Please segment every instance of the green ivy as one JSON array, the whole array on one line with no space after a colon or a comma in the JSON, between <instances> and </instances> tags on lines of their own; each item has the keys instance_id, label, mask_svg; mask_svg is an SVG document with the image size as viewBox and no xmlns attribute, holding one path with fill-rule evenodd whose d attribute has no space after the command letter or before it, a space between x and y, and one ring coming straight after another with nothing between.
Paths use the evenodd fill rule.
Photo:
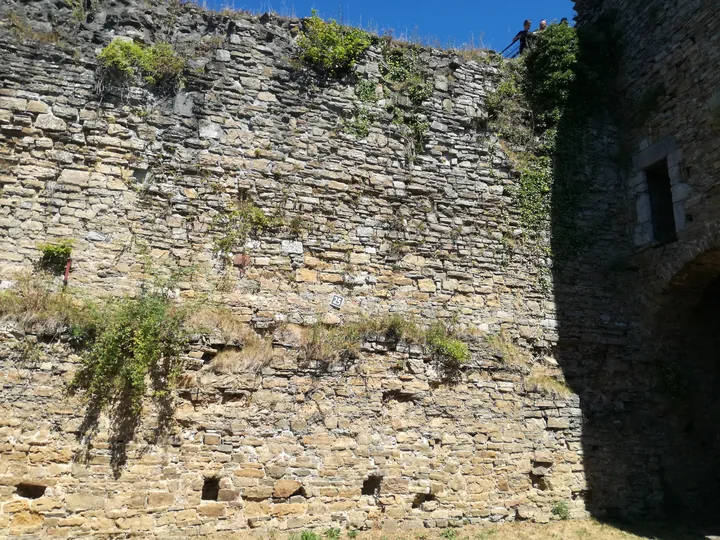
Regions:
<instances>
[{"instance_id":1,"label":"green ivy","mask_svg":"<svg viewBox=\"0 0 720 540\"><path fill-rule=\"evenodd\" d=\"M563 501L558 501L553 507L551 511L555 515L562 520L568 520L570 517L570 510L567 502Z\"/></svg>"},{"instance_id":2,"label":"green ivy","mask_svg":"<svg viewBox=\"0 0 720 540\"><path fill-rule=\"evenodd\" d=\"M304 22L304 28L297 42L300 49L302 60L315 67L318 71L334 76L340 76L352 69L360 57L372 44L371 36L363 30L342 25L333 20L325 21L318 16L314 9L311 17Z\"/></svg>"},{"instance_id":3,"label":"green ivy","mask_svg":"<svg viewBox=\"0 0 720 540\"><path fill-rule=\"evenodd\" d=\"M39 245L38 249L42 252L42 256L39 262L39 267L47 271L55 273L62 273L66 266L67 261L70 257L72 252L73 241L68 239L55 243L44 243Z\"/></svg>"},{"instance_id":4,"label":"green ivy","mask_svg":"<svg viewBox=\"0 0 720 540\"><path fill-rule=\"evenodd\" d=\"M399 45L387 45L383 50L384 63L380 66L383 73L383 79L397 93L407 95L413 105L418 106L431 97L433 92L433 86L427 79L425 66L420 58L419 51L415 46Z\"/></svg>"},{"instance_id":5,"label":"green ivy","mask_svg":"<svg viewBox=\"0 0 720 540\"><path fill-rule=\"evenodd\" d=\"M175 52L171 45L164 43L148 46L116 37L112 42L99 53L98 57L101 66L112 79L126 81L132 84L145 84L172 90L176 89L182 82L182 75L187 62Z\"/></svg>"},{"instance_id":6,"label":"green ivy","mask_svg":"<svg viewBox=\"0 0 720 540\"><path fill-rule=\"evenodd\" d=\"M345 123L345 131L352 134L361 139L366 137L369 135L370 127L374 119L373 116L365 107L361 106L356 109L353 117Z\"/></svg>"},{"instance_id":7,"label":"green ivy","mask_svg":"<svg viewBox=\"0 0 720 540\"><path fill-rule=\"evenodd\" d=\"M622 41L615 30L612 18L604 18L592 26L579 29L563 24L554 24L537 35L530 50L522 57L501 63L501 80L496 91L488 97L487 102L491 120L490 126L502 140L505 150L521 174L514 196L521 220L527 231L535 234L549 231L552 219L553 248L556 255L562 256L576 252L583 243L576 221L584 187L583 178L585 165L583 161L586 127L591 116L607 107L615 95L614 80Z\"/></svg>"},{"instance_id":8,"label":"green ivy","mask_svg":"<svg viewBox=\"0 0 720 540\"><path fill-rule=\"evenodd\" d=\"M376 84L371 81L365 79L361 79L357 84L355 88L355 93L362 103L371 103L377 101L376 92Z\"/></svg>"}]
</instances>

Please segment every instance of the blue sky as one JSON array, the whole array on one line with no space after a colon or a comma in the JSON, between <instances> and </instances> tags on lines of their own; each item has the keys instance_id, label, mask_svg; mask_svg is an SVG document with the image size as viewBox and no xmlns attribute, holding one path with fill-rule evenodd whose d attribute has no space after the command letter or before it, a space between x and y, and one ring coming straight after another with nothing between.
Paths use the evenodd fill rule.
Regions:
<instances>
[{"instance_id":1,"label":"blue sky","mask_svg":"<svg viewBox=\"0 0 720 540\"><path fill-rule=\"evenodd\" d=\"M532 19L534 29L542 18L551 20L567 17L571 20L574 15L572 0L455 0L435 1L423 0L414 2L407 0L205 0L210 8L232 7L258 13L273 10L283 15L309 16L312 8L316 9L323 18L343 19L345 23L372 29L381 33L386 29L393 29L396 36L417 36L432 43L457 46L472 42L499 50L504 48L521 28L524 18Z\"/></svg>"}]
</instances>

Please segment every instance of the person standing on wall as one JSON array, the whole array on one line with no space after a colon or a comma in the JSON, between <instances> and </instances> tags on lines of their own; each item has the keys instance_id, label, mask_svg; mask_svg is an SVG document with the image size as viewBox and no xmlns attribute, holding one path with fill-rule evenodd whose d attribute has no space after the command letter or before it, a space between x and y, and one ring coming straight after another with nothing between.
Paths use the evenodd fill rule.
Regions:
<instances>
[{"instance_id":1,"label":"person standing on wall","mask_svg":"<svg viewBox=\"0 0 720 540\"><path fill-rule=\"evenodd\" d=\"M520 55L524 52L527 47L529 39L532 34L530 31L531 25L532 24L530 20L524 20L524 29L521 31L513 38L512 43L514 43L519 40L520 42Z\"/></svg>"},{"instance_id":2,"label":"person standing on wall","mask_svg":"<svg viewBox=\"0 0 720 540\"><path fill-rule=\"evenodd\" d=\"M547 21L545 20L541 20L538 31L542 31L546 29L547 27Z\"/></svg>"}]
</instances>

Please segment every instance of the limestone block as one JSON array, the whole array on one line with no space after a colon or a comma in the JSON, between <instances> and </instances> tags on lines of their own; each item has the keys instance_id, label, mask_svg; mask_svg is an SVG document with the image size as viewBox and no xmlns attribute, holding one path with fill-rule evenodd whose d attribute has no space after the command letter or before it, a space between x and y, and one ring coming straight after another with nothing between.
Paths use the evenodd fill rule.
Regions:
<instances>
[{"instance_id":1,"label":"limestone block","mask_svg":"<svg viewBox=\"0 0 720 540\"><path fill-rule=\"evenodd\" d=\"M637 223L642 223L646 222L651 221L651 210L650 197L648 193L642 193L637 196L636 201L636 215Z\"/></svg>"},{"instance_id":2,"label":"limestone block","mask_svg":"<svg viewBox=\"0 0 720 540\"><path fill-rule=\"evenodd\" d=\"M676 231L680 231L684 229L686 225L686 218L685 207L684 202L680 201L673 204L673 209L675 225Z\"/></svg>"},{"instance_id":3,"label":"limestone block","mask_svg":"<svg viewBox=\"0 0 720 540\"><path fill-rule=\"evenodd\" d=\"M64 131L67 129L67 125L65 121L57 117L52 114L39 114L35 122L35 127L39 129L50 131Z\"/></svg>"},{"instance_id":4,"label":"limestone block","mask_svg":"<svg viewBox=\"0 0 720 540\"><path fill-rule=\"evenodd\" d=\"M297 282L317 282L318 278L318 273L317 271L305 268L299 268L296 273L295 278Z\"/></svg>"},{"instance_id":5,"label":"limestone block","mask_svg":"<svg viewBox=\"0 0 720 540\"><path fill-rule=\"evenodd\" d=\"M33 101L28 102L27 106L27 110L30 112L44 114L50 112L50 107L45 103L41 101Z\"/></svg>"},{"instance_id":6,"label":"limestone block","mask_svg":"<svg viewBox=\"0 0 720 540\"><path fill-rule=\"evenodd\" d=\"M688 198L689 198L692 192L692 188L686 183L681 182L673 185L671 189L672 191L672 199L675 203L686 200Z\"/></svg>"},{"instance_id":7,"label":"limestone block","mask_svg":"<svg viewBox=\"0 0 720 540\"><path fill-rule=\"evenodd\" d=\"M569 419L565 418L550 417L547 421L547 425L548 429L558 430L562 430L569 429L570 425Z\"/></svg>"},{"instance_id":8,"label":"limestone block","mask_svg":"<svg viewBox=\"0 0 720 540\"><path fill-rule=\"evenodd\" d=\"M287 498L293 495L297 492L302 488L302 484L300 482L293 480L277 480L274 485L273 496L279 498Z\"/></svg>"},{"instance_id":9,"label":"limestone block","mask_svg":"<svg viewBox=\"0 0 720 540\"><path fill-rule=\"evenodd\" d=\"M418 282L418 289L422 292L434 293L436 290L435 282L430 279L419 279Z\"/></svg>"},{"instance_id":10,"label":"limestone block","mask_svg":"<svg viewBox=\"0 0 720 540\"><path fill-rule=\"evenodd\" d=\"M68 494L65 499L65 505L68 510L72 512L78 512L88 510L93 510L103 508L104 504L104 499L95 495L83 494Z\"/></svg>"},{"instance_id":11,"label":"limestone block","mask_svg":"<svg viewBox=\"0 0 720 540\"><path fill-rule=\"evenodd\" d=\"M82 187L86 187L89 185L90 173L87 171L72 169L64 169L61 173L59 178L59 182L66 184L74 185Z\"/></svg>"},{"instance_id":12,"label":"limestone block","mask_svg":"<svg viewBox=\"0 0 720 540\"><path fill-rule=\"evenodd\" d=\"M204 118L200 120L198 127L199 131L199 137L202 139L220 139L223 134L223 130L221 126L215 123L208 119Z\"/></svg>"},{"instance_id":13,"label":"limestone block","mask_svg":"<svg viewBox=\"0 0 720 540\"><path fill-rule=\"evenodd\" d=\"M215 53L215 57L216 61L223 62L228 62L231 60L231 56L230 51L223 49L218 49Z\"/></svg>"},{"instance_id":14,"label":"limestone block","mask_svg":"<svg viewBox=\"0 0 720 540\"><path fill-rule=\"evenodd\" d=\"M7 109L13 111L25 111L28 104L27 100L19 98L15 98L0 96L0 109Z\"/></svg>"}]
</instances>

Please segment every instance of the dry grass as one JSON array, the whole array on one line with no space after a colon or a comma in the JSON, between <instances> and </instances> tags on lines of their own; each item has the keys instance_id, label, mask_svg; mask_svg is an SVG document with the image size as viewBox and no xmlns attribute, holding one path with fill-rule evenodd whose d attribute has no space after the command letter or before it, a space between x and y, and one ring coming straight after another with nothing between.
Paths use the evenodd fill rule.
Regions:
<instances>
[{"instance_id":1,"label":"dry grass","mask_svg":"<svg viewBox=\"0 0 720 540\"><path fill-rule=\"evenodd\" d=\"M564 382L560 381L553 377L547 368L540 366L534 366L525 382L526 389L529 391L536 391L546 395L556 396L562 398L569 396L572 392L568 386Z\"/></svg>"},{"instance_id":2,"label":"dry grass","mask_svg":"<svg viewBox=\"0 0 720 540\"><path fill-rule=\"evenodd\" d=\"M362 318L338 327L327 326L321 323L316 324L306 330L303 337L303 348L306 359L324 362L328 364L347 359L357 357L363 342L368 338L380 337L393 342L403 341L407 343L425 344L427 340L428 330L422 327L415 318L407 314L389 314Z\"/></svg>"},{"instance_id":3,"label":"dry grass","mask_svg":"<svg viewBox=\"0 0 720 540\"><path fill-rule=\"evenodd\" d=\"M43 32L37 31L32 27L28 21L11 12L6 15L5 22L19 40L23 41L27 40L39 43L51 45L56 45L60 43L60 36L56 31L48 32Z\"/></svg>"},{"instance_id":4,"label":"dry grass","mask_svg":"<svg viewBox=\"0 0 720 540\"><path fill-rule=\"evenodd\" d=\"M217 374L224 374L257 373L271 362L274 356L274 352L271 339L263 339L253 334L245 343L241 349L226 349L220 352L212 361L208 367Z\"/></svg>"},{"instance_id":5,"label":"dry grass","mask_svg":"<svg viewBox=\"0 0 720 540\"><path fill-rule=\"evenodd\" d=\"M513 343L510 337L503 332L487 338L489 344L495 354L499 356L504 364L515 367L525 367L530 363L531 359L530 355L525 351Z\"/></svg>"},{"instance_id":6,"label":"dry grass","mask_svg":"<svg viewBox=\"0 0 720 540\"><path fill-rule=\"evenodd\" d=\"M57 289L50 276L25 274L18 276L14 288L0 291L0 321L16 323L23 331L45 335L56 334L73 325L79 325L86 322L90 316L88 304L69 293Z\"/></svg>"},{"instance_id":7,"label":"dry grass","mask_svg":"<svg viewBox=\"0 0 720 540\"><path fill-rule=\"evenodd\" d=\"M642 531L635 534L610 525L591 520L554 521L548 524L514 523L468 527L460 529L436 530L427 529L418 531L391 533L380 531L361 532L355 537L360 540L443 540L448 538L458 540L704 540L703 535L665 525L661 523L654 523L646 527L633 528L634 531ZM247 538L267 540L286 540L293 537L286 533L257 533L242 534L234 533L222 538ZM315 531L318 538L325 539L325 528ZM340 535L341 539L349 538L345 530Z\"/></svg>"},{"instance_id":8,"label":"dry grass","mask_svg":"<svg viewBox=\"0 0 720 540\"><path fill-rule=\"evenodd\" d=\"M189 328L199 333L210 334L218 332L223 340L227 343L243 343L254 335L248 324L241 321L234 315L230 309L222 307L203 307L194 312L187 323Z\"/></svg>"}]
</instances>

